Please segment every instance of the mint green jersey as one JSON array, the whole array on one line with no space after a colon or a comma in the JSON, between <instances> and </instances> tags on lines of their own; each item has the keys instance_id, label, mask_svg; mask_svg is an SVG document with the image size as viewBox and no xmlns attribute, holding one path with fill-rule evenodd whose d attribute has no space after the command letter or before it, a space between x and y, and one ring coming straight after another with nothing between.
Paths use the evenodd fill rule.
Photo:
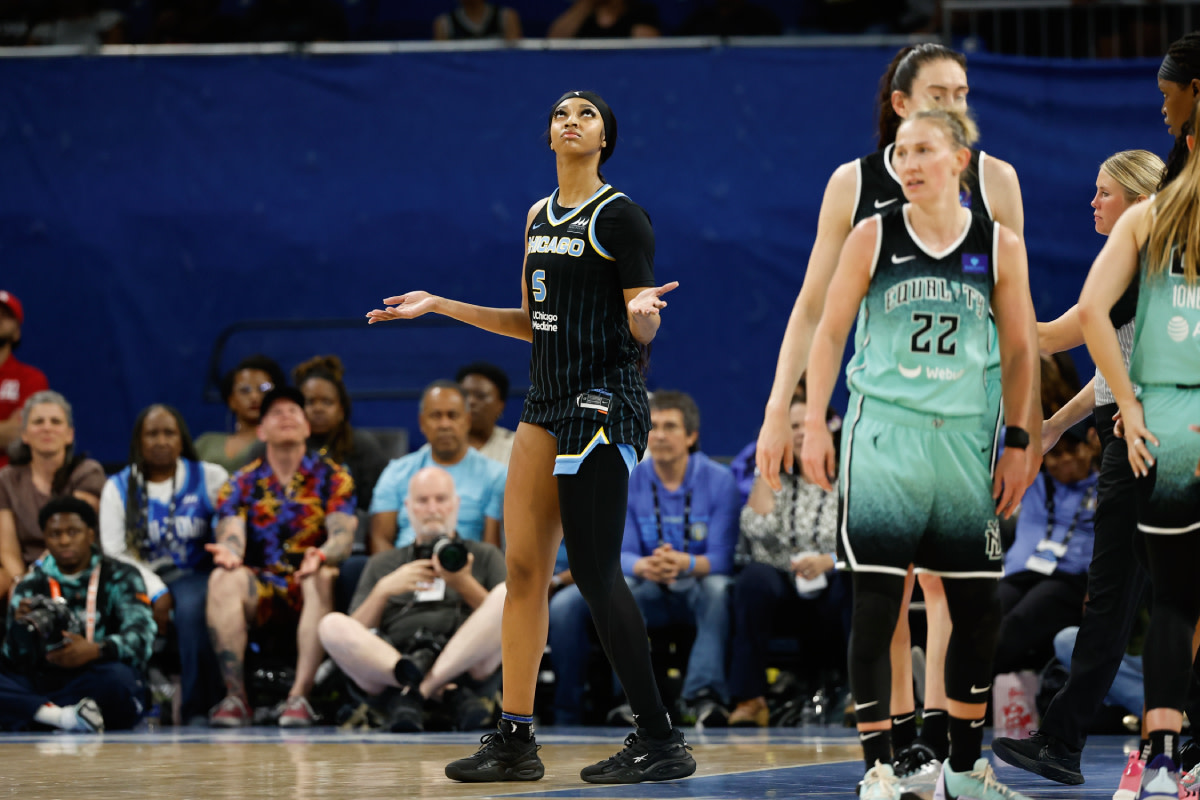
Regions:
<instances>
[{"instance_id":1,"label":"mint green jersey","mask_svg":"<svg viewBox=\"0 0 1200 800\"><path fill-rule=\"evenodd\" d=\"M997 230L996 222L974 213L959 239L942 253L931 252L914 234L908 221L908 204L880 215L874 268L868 292L860 307L854 354L846 371L849 388L860 395L943 417L983 417L990 409L985 378L987 368L997 352L995 327L991 317L991 296L995 278Z\"/></svg>"},{"instance_id":2,"label":"mint green jersey","mask_svg":"<svg viewBox=\"0 0 1200 800\"><path fill-rule=\"evenodd\" d=\"M1183 265L1177 251L1169 269L1149 276L1146 271L1146 255L1144 247L1141 254L1138 302L1133 344L1129 370L1132 381L1140 386L1200 386L1200 284L1189 284L1184 275Z\"/></svg>"}]
</instances>

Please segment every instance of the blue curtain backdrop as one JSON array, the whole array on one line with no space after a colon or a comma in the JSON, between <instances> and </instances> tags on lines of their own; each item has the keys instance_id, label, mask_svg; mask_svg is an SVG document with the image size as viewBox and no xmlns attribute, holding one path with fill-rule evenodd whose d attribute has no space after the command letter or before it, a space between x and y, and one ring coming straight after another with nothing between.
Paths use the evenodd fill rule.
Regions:
<instances>
[{"instance_id":1,"label":"blue curtain backdrop","mask_svg":"<svg viewBox=\"0 0 1200 800\"><path fill-rule=\"evenodd\" d=\"M619 118L620 141L604 175L648 210L656 227L659 281L679 280L653 353L651 387L684 389L696 396L703 415L703 446L713 454L731 454L756 435L784 324L803 276L825 183L835 166L874 148L873 99L892 49L716 49L695 50L433 53L357 56L0 59L0 286L18 294L27 309L21 359L39 365L76 406L79 443L103 460L123 459L133 418L143 405L160 400L180 406L195 433L227 426L225 407L203 400L205 370L214 339L223 328L246 319L358 318L388 295L418 288L479 304L518 305L525 211L554 187L554 163L543 137L551 102L566 88L593 88L607 97ZM982 147L1014 164L1022 180L1034 299L1041 320L1072 304L1102 240L1094 231L1089 204L1098 163L1117 150L1142 147L1165 155L1172 145L1160 118L1155 62L1067 63L975 56L970 60L971 100L983 133ZM479 357L502 364L519 387L527 383L528 345L462 328L422 328L397 322L382 326L239 334L231 339L223 367L254 351L275 355L288 369L315 352L340 353L353 390L419 386ZM412 403L359 403L354 421L364 424L416 427ZM520 404L512 402L503 421L515 426Z\"/></svg>"}]
</instances>

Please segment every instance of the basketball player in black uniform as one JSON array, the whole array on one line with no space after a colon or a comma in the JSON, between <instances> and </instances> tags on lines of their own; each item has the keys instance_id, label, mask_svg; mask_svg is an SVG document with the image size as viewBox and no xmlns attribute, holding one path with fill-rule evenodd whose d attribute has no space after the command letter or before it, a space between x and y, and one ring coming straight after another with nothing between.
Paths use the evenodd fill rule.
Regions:
<instances>
[{"instance_id":1,"label":"basketball player in black uniform","mask_svg":"<svg viewBox=\"0 0 1200 800\"><path fill-rule=\"evenodd\" d=\"M627 694L639 726L616 755L580 772L585 782L628 783L683 778L697 768L681 732L673 727L654 680L644 621L621 572L619 556L625 521L628 475L645 448L650 421L641 366L645 349L657 333L664 295L678 284L653 285L654 236L646 212L602 179L598 169L616 147L617 125L610 108L592 92L568 92L551 108L548 137L557 162L558 188L528 211L521 308L481 308L416 291L384 300L391 307L368 313L371 322L440 313L489 331L532 342L531 385L514 442L505 493L508 580L503 629L503 711L498 731L484 737L478 753L447 765L447 776L462 781L537 780L544 774L532 728L534 689L548 629L548 590L560 541L565 538L572 574L590 608L600 641Z\"/></svg>"},{"instance_id":2,"label":"basketball player in black uniform","mask_svg":"<svg viewBox=\"0 0 1200 800\"><path fill-rule=\"evenodd\" d=\"M922 107L933 106L966 109L968 90L965 56L939 44L927 43L900 49L880 81L878 151L838 167L827 184L818 223L818 229L802 287L790 316L758 441L757 467L768 483L778 490L779 466L794 463L787 409L792 390L807 365L809 347L843 243L856 222L905 203L902 188L891 163L894 139L901 122ZM948 749L944 657L951 624L940 579L933 575L921 575L929 630L926 650L925 715L920 747L910 748L915 735L915 704L912 688L911 643L906 619L912 580L911 574L892 647L892 710L896 751L908 750L899 761L897 771L915 791L927 791L938 774L934 759L944 759ZM1023 209L1017 174L1010 164L974 149L959 200L962 204L1023 236ZM1030 418L1023 427L1036 439L1028 451L1030 477L1040 467L1040 419ZM990 391L994 406L993 423L999 420L998 361L993 357L989 372L994 378ZM998 433L994 423L990 431L980 431L994 442Z\"/></svg>"}]
</instances>

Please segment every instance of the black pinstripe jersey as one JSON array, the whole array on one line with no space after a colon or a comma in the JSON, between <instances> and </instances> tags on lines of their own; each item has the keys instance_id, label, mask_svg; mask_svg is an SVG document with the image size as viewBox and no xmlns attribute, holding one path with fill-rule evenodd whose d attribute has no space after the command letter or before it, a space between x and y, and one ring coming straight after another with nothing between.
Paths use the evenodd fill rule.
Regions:
<instances>
[{"instance_id":1,"label":"black pinstripe jersey","mask_svg":"<svg viewBox=\"0 0 1200 800\"><path fill-rule=\"evenodd\" d=\"M629 328L623 289L653 286L654 239L647 214L640 207L607 184L579 207L567 209L557 204L557 189L537 213L528 231L525 279L532 330L531 384L521 420L553 429L555 422L571 418L591 419L604 426L610 441L629 443L643 450L650 423L645 384L638 367L640 349Z\"/></svg>"},{"instance_id":2,"label":"black pinstripe jersey","mask_svg":"<svg viewBox=\"0 0 1200 800\"><path fill-rule=\"evenodd\" d=\"M856 160L857 184L855 205L852 226L877 213L884 212L895 206L903 205L905 201L901 183L892 166L893 143L881 150ZM991 219L992 213L982 173L987 154L983 151L973 149L969 168L963 176L966 189L960 191L960 202L975 213Z\"/></svg>"}]
</instances>

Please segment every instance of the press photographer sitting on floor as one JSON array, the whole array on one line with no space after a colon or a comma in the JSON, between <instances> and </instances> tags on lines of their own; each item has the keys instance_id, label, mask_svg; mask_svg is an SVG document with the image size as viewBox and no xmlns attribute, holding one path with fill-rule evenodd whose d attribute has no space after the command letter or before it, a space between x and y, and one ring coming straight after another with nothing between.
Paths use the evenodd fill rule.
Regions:
<instances>
[{"instance_id":1,"label":"press photographer sitting on floor","mask_svg":"<svg viewBox=\"0 0 1200 800\"><path fill-rule=\"evenodd\" d=\"M459 499L452 476L441 467L426 467L412 475L404 503L416 538L413 544L376 554L368 561L352 602L350 616L334 612L323 617L317 632L328 655L369 698L369 704L379 711L385 728L398 732L423 730L424 701L440 696L445 685L466 673L480 681L494 674L500 663L500 623L505 593L505 566L502 551L489 543L461 539L456 532ZM464 686L444 698L455 727L462 730L491 726L494 708Z\"/></svg>"},{"instance_id":2,"label":"press photographer sitting on floor","mask_svg":"<svg viewBox=\"0 0 1200 800\"><path fill-rule=\"evenodd\" d=\"M70 495L53 498L40 511L38 519L48 552L14 589L0 675L0 729L25 729L35 722L73 732L96 732L134 727L145 709L144 670L151 653L156 627L142 579L136 567L101 555L96 545L97 514L90 504Z\"/></svg>"}]
</instances>

